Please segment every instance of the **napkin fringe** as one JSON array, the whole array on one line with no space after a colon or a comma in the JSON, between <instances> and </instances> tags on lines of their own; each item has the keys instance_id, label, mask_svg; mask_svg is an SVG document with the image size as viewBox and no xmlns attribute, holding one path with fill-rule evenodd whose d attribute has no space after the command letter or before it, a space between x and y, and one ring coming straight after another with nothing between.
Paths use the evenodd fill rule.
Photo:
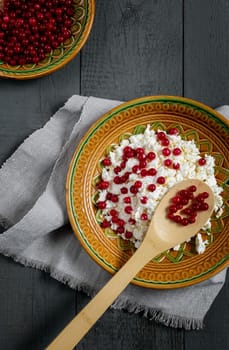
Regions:
<instances>
[{"instance_id":1,"label":"napkin fringe","mask_svg":"<svg viewBox=\"0 0 229 350\"><path fill-rule=\"evenodd\" d=\"M188 319L175 315L169 315L158 310L153 308L151 308L132 302L125 298L120 297L110 306L115 309L123 309L131 313L137 314L142 313L144 317L167 326L178 328L183 328L187 330L198 330L203 329L203 321L199 319ZM60 282L67 285L71 288L85 293L89 296L95 295L95 289L85 283L83 283L78 280L72 280L72 277L64 272L55 269L51 269L47 264L31 259L29 260L10 251L0 247L0 253L7 257L11 257L14 261L20 263L26 267L35 268L48 273L55 279Z\"/></svg>"},{"instance_id":2,"label":"napkin fringe","mask_svg":"<svg viewBox=\"0 0 229 350\"><path fill-rule=\"evenodd\" d=\"M6 230L11 226L13 225L9 222L10 221L0 215L0 226L5 230Z\"/></svg>"},{"instance_id":3,"label":"napkin fringe","mask_svg":"<svg viewBox=\"0 0 229 350\"><path fill-rule=\"evenodd\" d=\"M183 328L187 330L200 330L204 328L203 320L199 319L188 319L180 316L174 315L169 315L159 310L135 303L121 297L115 301L115 303L111 306L115 309L124 309L129 312L137 314L142 313L144 317L145 317L158 323L168 326L176 328Z\"/></svg>"},{"instance_id":4,"label":"napkin fringe","mask_svg":"<svg viewBox=\"0 0 229 350\"><path fill-rule=\"evenodd\" d=\"M67 285L72 289L83 292L89 296L95 295L95 289L88 285L79 281L80 280L72 280L72 276L58 270L54 269L50 269L49 265L36 260L28 259L22 256L19 256L12 252L11 252L7 249L0 247L0 253L9 258L12 258L14 261L23 265L26 267L33 268L43 271L50 274L51 277L62 283Z\"/></svg>"}]
</instances>

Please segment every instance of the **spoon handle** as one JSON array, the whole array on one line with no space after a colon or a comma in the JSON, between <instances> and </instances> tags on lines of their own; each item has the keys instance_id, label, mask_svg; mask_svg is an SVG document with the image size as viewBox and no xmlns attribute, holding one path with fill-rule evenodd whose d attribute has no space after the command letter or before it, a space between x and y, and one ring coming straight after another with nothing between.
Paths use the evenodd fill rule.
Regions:
<instances>
[{"instance_id":1,"label":"spoon handle","mask_svg":"<svg viewBox=\"0 0 229 350\"><path fill-rule=\"evenodd\" d=\"M134 254L128 261L108 282L98 293L80 312L62 331L46 349L49 350L70 350L79 343L79 342L95 323L103 314L141 269L148 262L155 256L161 253L148 242L144 241Z\"/></svg>"}]
</instances>

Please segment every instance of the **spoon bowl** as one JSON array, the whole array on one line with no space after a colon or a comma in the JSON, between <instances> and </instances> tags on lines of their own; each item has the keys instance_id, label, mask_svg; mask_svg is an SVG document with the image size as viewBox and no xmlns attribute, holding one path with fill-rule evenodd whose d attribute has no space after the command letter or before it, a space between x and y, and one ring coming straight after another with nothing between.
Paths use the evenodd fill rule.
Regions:
<instances>
[{"instance_id":1,"label":"spoon bowl","mask_svg":"<svg viewBox=\"0 0 229 350\"><path fill-rule=\"evenodd\" d=\"M141 269L153 258L159 254L189 239L199 231L210 217L214 208L214 195L209 186L205 183L199 180L191 179L178 183L167 192L157 207L149 226L147 232L141 245L127 262L109 281L78 315L73 319L47 348L47 350L70 350L77 344L114 301ZM208 197L205 202L209 205L207 210L198 212L198 214L195 222L189 225L185 226L180 225L169 219L167 214L167 210L171 200L178 192L193 185L197 186L196 187L195 195L204 192L208 192Z\"/></svg>"},{"instance_id":2,"label":"spoon bowl","mask_svg":"<svg viewBox=\"0 0 229 350\"><path fill-rule=\"evenodd\" d=\"M196 234L204 225L210 216L214 208L214 195L212 191L208 185L202 181L195 179L183 181L172 187L165 195L159 204L152 219L147 232L144 240L153 239L153 245L158 244L158 248L160 248L164 251L181 243L187 240L192 236ZM208 205L208 211L199 211L195 223L185 226L180 225L168 219L166 213L170 200L181 190L187 188L192 185L195 185L197 189L195 193L197 195L203 192L208 192L209 196L205 201Z\"/></svg>"}]
</instances>

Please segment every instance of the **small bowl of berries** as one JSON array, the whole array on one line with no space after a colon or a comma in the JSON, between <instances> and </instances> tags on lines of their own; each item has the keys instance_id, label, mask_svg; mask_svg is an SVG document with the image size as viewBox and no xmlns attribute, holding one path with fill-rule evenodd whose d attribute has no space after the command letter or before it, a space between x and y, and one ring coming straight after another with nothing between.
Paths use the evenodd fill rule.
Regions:
<instances>
[{"instance_id":1,"label":"small bowl of berries","mask_svg":"<svg viewBox=\"0 0 229 350\"><path fill-rule=\"evenodd\" d=\"M19 79L28 79L40 77L51 73L61 68L74 58L81 49L88 38L92 25L94 17L95 7L94 0L3 0L0 10L0 77Z\"/></svg>"}]
</instances>

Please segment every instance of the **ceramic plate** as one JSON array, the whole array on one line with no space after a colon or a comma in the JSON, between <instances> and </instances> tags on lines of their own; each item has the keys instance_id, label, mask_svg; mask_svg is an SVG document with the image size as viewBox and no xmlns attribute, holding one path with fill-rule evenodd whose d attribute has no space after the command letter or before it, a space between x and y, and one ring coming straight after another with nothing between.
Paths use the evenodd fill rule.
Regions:
<instances>
[{"instance_id":1,"label":"ceramic plate","mask_svg":"<svg viewBox=\"0 0 229 350\"><path fill-rule=\"evenodd\" d=\"M96 180L101 173L101 160L105 155L108 146L118 142L128 133L139 132L149 123L152 128L165 130L172 127L178 128L182 137L187 140L194 139L202 154L208 153L214 156L216 164L215 173L218 184L223 187L224 211L220 219L212 217L212 231L210 235L210 242L203 254L196 254L191 243L182 244L178 252L172 250L165 252L148 263L134 278L133 283L142 286L152 288L176 288L195 284L212 276L229 265L229 235L228 206L229 188L227 184L228 180L228 148L229 128L226 119L210 108L198 102L180 97L160 96L136 99L119 106L100 118L88 131L75 151L68 173L66 195L68 212L71 224L76 235L84 248L96 262L109 272L115 273L130 257L134 253L134 249L129 241L125 241L120 238L115 238L111 231L102 229L99 224L99 213L92 201L96 192Z\"/></svg>"},{"instance_id":2,"label":"ceramic plate","mask_svg":"<svg viewBox=\"0 0 229 350\"><path fill-rule=\"evenodd\" d=\"M90 33L93 22L95 10L95 4L94 0L74 0L74 14L71 18L72 22L71 30L72 36L63 43L56 49L51 51L51 53L46 55L45 59L37 64L28 64L21 66L11 66L7 64L0 60L0 77L3 77L17 79L30 79L40 77L52 73L65 65L73 59L78 53L81 49L85 43Z\"/></svg>"}]
</instances>

